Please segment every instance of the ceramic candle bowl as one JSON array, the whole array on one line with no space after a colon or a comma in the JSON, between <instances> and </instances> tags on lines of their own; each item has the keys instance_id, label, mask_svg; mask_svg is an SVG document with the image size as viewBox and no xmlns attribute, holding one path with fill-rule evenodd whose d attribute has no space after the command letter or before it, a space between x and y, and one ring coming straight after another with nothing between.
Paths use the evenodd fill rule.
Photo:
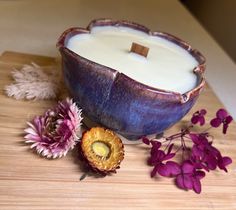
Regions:
<instances>
[{"instance_id":1,"label":"ceramic candle bowl","mask_svg":"<svg viewBox=\"0 0 236 210\"><path fill-rule=\"evenodd\" d=\"M199 52L183 41L169 34L160 32L152 32L147 28L138 24L126 21L114 21L106 19L92 21L86 29L82 28L71 28L65 31L59 39L57 45L62 56L62 64L65 83L74 99L83 110L84 115L96 122L121 134L130 139L136 139L142 136L151 134L160 133L180 120L189 111L196 101L204 85L205 81L203 75L205 68L205 59ZM123 26L132 28L146 33L155 36L161 37L170 41L178 45L183 48L197 60L198 66L192 70L197 76L197 84L195 88L183 94L164 90L148 86L137 81L118 71L87 59L73 52L66 47L69 39L76 34L89 33L94 26Z\"/></svg>"}]
</instances>

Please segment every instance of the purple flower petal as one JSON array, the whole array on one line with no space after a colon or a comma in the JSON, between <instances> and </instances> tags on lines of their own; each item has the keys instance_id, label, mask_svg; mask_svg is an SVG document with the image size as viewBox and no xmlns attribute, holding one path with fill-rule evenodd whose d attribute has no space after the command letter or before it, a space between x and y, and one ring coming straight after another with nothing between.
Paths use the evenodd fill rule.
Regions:
<instances>
[{"instance_id":1,"label":"purple flower petal","mask_svg":"<svg viewBox=\"0 0 236 210\"><path fill-rule=\"evenodd\" d=\"M205 177L205 172L203 171L199 171L201 170L195 172L195 177L200 180L201 179Z\"/></svg>"},{"instance_id":2,"label":"purple flower petal","mask_svg":"<svg viewBox=\"0 0 236 210\"><path fill-rule=\"evenodd\" d=\"M155 149L159 149L161 147L161 143L158 141L150 140L152 141L150 141L153 147L155 147Z\"/></svg>"},{"instance_id":3,"label":"purple flower petal","mask_svg":"<svg viewBox=\"0 0 236 210\"><path fill-rule=\"evenodd\" d=\"M231 123L233 119L232 116L228 115L230 116L227 116L225 120L226 124L230 124Z\"/></svg>"},{"instance_id":4,"label":"purple flower petal","mask_svg":"<svg viewBox=\"0 0 236 210\"><path fill-rule=\"evenodd\" d=\"M211 120L210 123L212 127L219 127L222 122L219 118L215 118Z\"/></svg>"},{"instance_id":5,"label":"purple flower petal","mask_svg":"<svg viewBox=\"0 0 236 210\"><path fill-rule=\"evenodd\" d=\"M165 152L163 150L159 150L158 149L157 154L159 160L163 160L165 156Z\"/></svg>"},{"instance_id":6,"label":"purple flower petal","mask_svg":"<svg viewBox=\"0 0 236 210\"><path fill-rule=\"evenodd\" d=\"M232 159L229 157L226 156L222 158L222 163L223 161L224 166L226 166L232 163Z\"/></svg>"},{"instance_id":7,"label":"purple flower petal","mask_svg":"<svg viewBox=\"0 0 236 210\"><path fill-rule=\"evenodd\" d=\"M203 152L198 146L194 145L193 145L192 149L192 153L194 157L202 157L204 153Z\"/></svg>"},{"instance_id":8,"label":"purple flower petal","mask_svg":"<svg viewBox=\"0 0 236 210\"><path fill-rule=\"evenodd\" d=\"M167 177L171 176L171 168L166 165L167 164L160 163L162 164L159 164L157 168L157 172L162 176Z\"/></svg>"},{"instance_id":9,"label":"purple flower petal","mask_svg":"<svg viewBox=\"0 0 236 210\"><path fill-rule=\"evenodd\" d=\"M165 155L164 151L160 150L156 150L154 146L151 150L151 156L149 160L149 164L152 165L156 165L157 163L161 163L163 160L165 156Z\"/></svg>"},{"instance_id":10,"label":"purple flower petal","mask_svg":"<svg viewBox=\"0 0 236 210\"><path fill-rule=\"evenodd\" d=\"M228 114L226 110L224 109L219 109L216 114L217 118L221 119L222 120L226 118Z\"/></svg>"},{"instance_id":11,"label":"purple flower petal","mask_svg":"<svg viewBox=\"0 0 236 210\"><path fill-rule=\"evenodd\" d=\"M154 164L155 166L158 161L157 157L155 156L157 155L152 155L148 160L148 165L154 166Z\"/></svg>"},{"instance_id":12,"label":"purple flower petal","mask_svg":"<svg viewBox=\"0 0 236 210\"><path fill-rule=\"evenodd\" d=\"M158 170L159 164L155 166L151 172L150 176L151 174L151 177L154 177L156 174Z\"/></svg>"},{"instance_id":13,"label":"purple flower petal","mask_svg":"<svg viewBox=\"0 0 236 210\"><path fill-rule=\"evenodd\" d=\"M207 165L202 159L201 157L191 157L191 161L193 161L194 167L196 169L204 169L205 171L209 171L209 169Z\"/></svg>"},{"instance_id":14,"label":"purple flower petal","mask_svg":"<svg viewBox=\"0 0 236 210\"><path fill-rule=\"evenodd\" d=\"M192 189L193 187L193 182L190 176L185 174L179 174L176 178L176 183L179 188L186 189L186 190L188 189Z\"/></svg>"},{"instance_id":15,"label":"purple flower petal","mask_svg":"<svg viewBox=\"0 0 236 210\"><path fill-rule=\"evenodd\" d=\"M160 163L162 164L159 164L157 168L157 172L162 176L169 177L179 174L181 170L180 169L179 165L177 163L170 161L169 160L166 164Z\"/></svg>"},{"instance_id":16,"label":"purple flower petal","mask_svg":"<svg viewBox=\"0 0 236 210\"><path fill-rule=\"evenodd\" d=\"M147 137L143 137L142 140L144 144L149 145L150 145L150 141Z\"/></svg>"},{"instance_id":17,"label":"purple flower petal","mask_svg":"<svg viewBox=\"0 0 236 210\"><path fill-rule=\"evenodd\" d=\"M214 157L216 156L214 156L210 154L211 155L207 155L205 159L206 164L207 162L207 167L211 170L215 170L217 166L217 159Z\"/></svg>"},{"instance_id":18,"label":"purple flower petal","mask_svg":"<svg viewBox=\"0 0 236 210\"><path fill-rule=\"evenodd\" d=\"M207 137L208 133L204 133L200 134L198 138L199 138L201 146L202 145L208 145L209 143Z\"/></svg>"},{"instance_id":19,"label":"purple flower petal","mask_svg":"<svg viewBox=\"0 0 236 210\"><path fill-rule=\"evenodd\" d=\"M207 111L205 109L201 109L200 112L201 115L206 115Z\"/></svg>"},{"instance_id":20,"label":"purple flower petal","mask_svg":"<svg viewBox=\"0 0 236 210\"><path fill-rule=\"evenodd\" d=\"M226 156L227 157L222 157L218 159L218 167L226 172L227 172L226 166L232 163L232 159L231 158Z\"/></svg>"},{"instance_id":21,"label":"purple flower petal","mask_svg":"<svg viewBox=\"0 0 236 210\"><path fill-rule=\"evenodd\" d=\"M186 188L184 184L184 179L182 175L183 174L180 174L176 177L175 182L176 180L176 184L179 188L183 189L187 189Z\"/></svg>"},{"instance_id":22,"label":"purple flower petal","mask_svg":"<svg viewBox=\"0 0 236 210\"><path fill-rule=\"evenodd\" d=\"M173 142L169 147L167 153L168 154L170 154L173 148L174 144Z\"/></svg>"},{"instance_id":23,"label":"purple flower petal","mask_svg":"<svg viewBox=\"0 0 236 210\"><path fill-rule=\"evenodd\" d=\"M164 160L162 161L170 159L174 157L176 153L172 153L165 155L166 156L162 159Z\"/></svg>"},{"instance_id":24,"label":"purple flower petal","mask_svg":"<svg viewBox=\"0 0 236 210\"><path fill-rule=\"evenodd\" d=\"M150 155L151 153L152 158L153 157L157 156L157 151L158 153L159 149L155 147L152 147L151 150Z\"/></svg>"},{"instance_id":25,"label":"purple flower petal","mask_svg":"<svg viewBox=\"0 0 236 210\"><path fill-rule=\"evenodd\" d=\"M198 135L196 134L190 133L189 135L191 139L193 142L193 143L197 144L201 144L199 143L201 142Z\"/></svg>"},{"instance_id":26,"label":"purple flower petal","mask_svg":"<svg viewBox=\"0 0 236 210\"><path fill-rule=\"evenodd\" d=\"M201 127L202 126L205 124L205 118L203 117L199 117L199 121Z\"/></svg>"},{"instance_id":27,"label":"purple flower petal","mask_svg":"<svg viewBox=\"0 0 236 210\"><path fill-rule=\"evenodd\" d=\"M184 178L183 182L184 180L184 185L186 188L187 189L192 189L193 187L193 183L192 178L188 175L183 175L183 180Z\"/></svg>"},{"instance_id":28,"label":"purple flower petal","mask_svg":"<svg viewBox=\"0 0 236 210\"><path fill-rule=\"evenodd\" d=\"M200 180L196 178L192 178L193 190L198 194L202 193L201 192L201 184Z\"/></svg>"},{"instance_id":29,"label":"purple flower petal","mask_svg":"<svg viewBox=\"0 0 236 210\"><path fill-rule=\"evenodd\" d=\"M199 116L193 116L191 119L191 123L193 124L197 124L199 119Z\"/></svg>"},{"instance_id":30,"label":"purple flower petal","mask_svg":"<svg viewBox=\"0 0 236 210\"><path fill-rule=\"evenodd\" d=\"M183 174L184 173L193 173L194 167L193 165L190 161L186 160L188 161L184 161L182 165Z\"/></svg>"},{"instance_id":31,"label":"purple flower petal","mask_svg":"<svg viewBox=\"0 0 236 210\"><path fill-rule=\"evenodd\" d=\"M229 125L224 123L223 126L223 134L226 134L227 132L228 126Z\"/></svg>"},{"instance_id":32,"label":"purple flower petal","mask_svg":"<svg viewBox=\"0 0 236 210\"><path fill-rule=\"evenodd\" d=\"M167 167L170 173L170 176L175 176L181 173L181 169L179 164L173 161L167 161L166 163L166 167Z\"/></svg>"}]
</instances>

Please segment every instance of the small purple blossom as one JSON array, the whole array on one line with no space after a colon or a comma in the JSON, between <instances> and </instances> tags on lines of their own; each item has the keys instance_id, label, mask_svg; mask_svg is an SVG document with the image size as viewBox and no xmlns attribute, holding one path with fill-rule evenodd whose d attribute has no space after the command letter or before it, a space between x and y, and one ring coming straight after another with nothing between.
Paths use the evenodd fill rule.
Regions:
<instances>
[{"instance_id":1,"label":"small purple blossom","mask_svg":"<svg viewBox=\"0 0 236 210\"><path fill-rule=\"evenodd\" d=\"M32 143L31 148L35 148L38 153L48 158L56 158L61 157L66 155L68 151L74 147L76 143L77 137L81 133L80 127L82 118L81 115L81 111L71 99L66 99L66 100L58 103L56 107L47 111L44 115L35 117L32 122L28 122L29 127L25 129L26 134L25 138L27 143Z\"/></svg>"},{"instance_id":2,"label":"small purple blossom","mask_svg":"<svg viewBox=\"0 0 236 210\"><path fill-rule=\"evenodd\" d=\"M168 151L165 153L166 152L160 149L160 148L162 144L159 141L155 140L149 140L148 138L144 137L142 139L145 144L149 145L151 144L152 146L151 151L150 155L151 154L150 158L148 160L148 164L154 167L151 173L151 177L154 177L157 173L161 175L162 176L170 176L172 173L172 163L170 162L165 163L163 162L174 157L176 153L172 153L173 144L172 144L168 147ZM167 170L168 168L168 172Z\"/></svg>"},{"instance_id":3,"label":"small purple blossom","mask_svg":"<svg viewBox=\"0 0 236 210\"><path fill-rule=\"evenodd\" d=\"M173 177L180 173L180 169L179 164L173 161L167 161L165 164L161 163L163 164L159 167L158 172L161 176L169 177Z\"/></svg>"},{"instance_id":4,"label":"small purple blossom","mask_svg":"<svg viewBox=\"0 0 236 210\"><path fill-rule=\"evenodd\" d=\"M205 176L205 172L198 170L197 170L191 162L192 161L187 160L185 161L184 161L180 167L179 172L176 177L176 184L179 188L187 190L189 190L193 189L196 193L200 193L201 191L201 184L200 179L201 179Z\"/></svg>"},{"instance_id":5,"label":"small purple blossom","mask_svg":"<svg viewBox=\"0 0 236 210\"><path fill-rule=\"evenodd\" d=\"M228 126L232 121L233 120L232 116L228 115L227 111L224 109L219 109L216 114L216 118L212 119L210 123L212 127L219 127L222 123L223 125L223 134L226 134L228 127Z\"/></svg>"},{"instance_id":6,"label":"small purple blossom","mask_svg":"<svg viewBox=\"0 0 236 210\"><path fill-rule=\"evenodd\" d=\"M203 168L207 171L211 170L215 170L217 166L218 160L218 158L217 158L220 153L216 148L212 146L212 142L209 142L206 134L189 134L190 137L194 143L192 147L192 153L191 157L192 161L194 161L197 167L202 168Z\"/></svg>"},{"instance_id":7,"label":"small purple blossom","mask_svg":"<svg viewBox=\"0 0 236 210\"><path fill-rule=\"evenodd\" d=\"M232 159L231 158L226 156L224 157L221 156L221 154L219 154L218 159L218 166L221 170L225 170L223 171L228 172L226 168L226 166L227 166L232 163Z\"/></svg>"},{"instance_id":8,"label":"small purple blossom","mask_svg":"<svg viewBox=\"0 0 236 210\"><path fill-rule=\"evenodd\" d=\"M205 124L205 119L204 115L205 116L207 112L205 109L201 109L200 111L196 111L193 115L191 119L192 124L196 124L199 123L201 127L202 126Z\"/></svg>"},{"instance_id":9,"label":"small purple blossom","mask_svg":"<svg viewBox=\"0 0 236 210\"><path fill-rule=\"evenodd\" d=\"M187 190L192 190L197 193L201 193L201 179L205 177L205 173L218 168L227 172L227 166L232 163L232 159L226 156L222 156L221 152L217 148L213 146L213 139L206 130L203 132L192 133L192 129L197 122L201 126L205 124L205 118L206 110L202 108L202 110L195 112L191 120L192 124L184 128L178 133L165 137L161 140L150 140L143 136L143 143L152 147L148 161L149 165L153 166L153 169L151 173L151 178L158 174L165 177L173 177L177 186L182 189ZM214 127L218 127L223 123L223 133L226 133L228 126L232 119L225 110L221 109L217 112L215 119L211 120L211 125ZM182 160L174 161L173 158L177 156ZM179 140L180 144L172 143L177 140ZM180 152L181 156L175 155ZM172 151L175 146L175 152Z\"/></svg>"},{"instance_id":10,"label":"small purple blossom","mask_svg":"<svg viewBox=\"0 0 236 210\"><path fill-rule=\"evenodd\" d=\"M189 135L194 143L192 147L192 154L191 159L194 163L196 167L203 169L207 171L211 170L215 170L218 167L226 172L227 172L226 166L232 163L232 159L231 158L226 156L222 158L222 155L218 149L213 146L212 147L212 142L208 142L207 135L199 134L189 134Z\"/></svg>"}]
</instances>

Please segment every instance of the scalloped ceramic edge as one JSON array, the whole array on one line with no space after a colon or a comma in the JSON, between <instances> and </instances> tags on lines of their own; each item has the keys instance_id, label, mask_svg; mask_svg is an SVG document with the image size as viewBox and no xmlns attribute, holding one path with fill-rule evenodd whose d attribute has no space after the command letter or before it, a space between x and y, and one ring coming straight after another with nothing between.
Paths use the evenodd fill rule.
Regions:
<instances>
[{"instance_id":1,"label":"scalloped ceramic edge","mask_svg":"<svg viewBox=\"0 0 236 210\"><path fill-rule=\"evenodd\" d=\"M139 24L124 20L119 21L115 21L108 19L96 19L91 22L86 29L78 27L70 28L63 32L58 41L57 46L62 56L62 66L65 82L73 97L82 109L84 114L92 120L125 136L131 139L135 139L141 136L157 133L161 133L168 128L180 120L191 109L204 86L205 82L203 74L205 70L205 59L201 53L182 40L170 34L162 32L152 32L147 28ZM193 89L183 94L151 87L141 83L116 70L94 62L83 57L66 48L67 43L70 38L76 34L87 33L95 26L123 26L142 31L150 35L161 37L175 43L187 51L198 61L199 65L192 70L197 76L197 86Z\"/></svg>"}]
</instances>

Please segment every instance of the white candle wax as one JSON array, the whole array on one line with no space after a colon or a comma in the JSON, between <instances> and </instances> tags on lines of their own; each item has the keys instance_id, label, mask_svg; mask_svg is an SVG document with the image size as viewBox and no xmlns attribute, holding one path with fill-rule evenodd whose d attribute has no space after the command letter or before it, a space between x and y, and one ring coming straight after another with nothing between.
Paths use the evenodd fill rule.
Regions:
<instances>
[{"instance_id":1,"label":"white candle wax","mask_svg":"<svg viewBox=\"0 0 236 210\"><path fill-rule=\"evenodd\" d=\"M161 89L178 92L182 94L194 88L197 82L197 78L192 69L198 65L198 63L193 56L192 56L185 50L179 46L163 38L148 35L148 34L127 27L105 26L97 26L92 29L90 34L79 34L70 38L66 47L81 56L95 62L114 69L125 74L133 79L150 86ZM129 51L133 42L140 44L149 48L149 52L147 58Z\"/></svg>"}]
</instances>

